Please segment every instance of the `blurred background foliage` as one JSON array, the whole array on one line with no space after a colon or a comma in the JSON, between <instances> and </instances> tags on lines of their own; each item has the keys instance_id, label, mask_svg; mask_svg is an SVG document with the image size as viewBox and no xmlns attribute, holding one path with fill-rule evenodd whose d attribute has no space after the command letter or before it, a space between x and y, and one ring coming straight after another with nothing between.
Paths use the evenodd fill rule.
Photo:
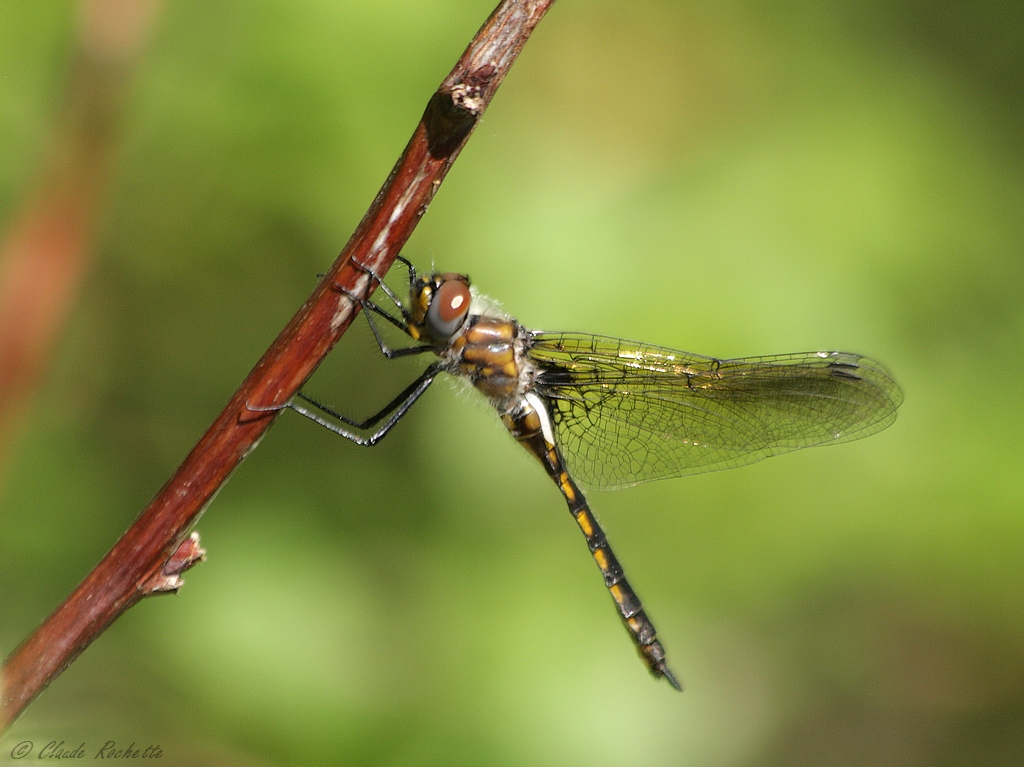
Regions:
<instances>
[{"instance_id":1,"label":"blurred background foliage","mask_svg":"<svg viewBox=\"0 0 1024 767\"><path fill-rule=\"evenodd\" d=\"M869 765L1019 765L1024 750L1024 545L1021 381L1024 377L1024 6L1014 1L560 1L540 26L404 252L422 268L464 271L529 327L602 332L724 357L841 347L883 359L904 387L907 399L893 428L864 442L781 457L749 468L591 496L688 689L681 696L643 673L558 492L484 405L439 384L379 448L365 451L286 413L208 510L198 528L208 555L176 597L149 600L128 612L51 686L3 740L4 757L18 740L160 743L166 764ZM494 0L175 2L163 6L128 83L90 265L7 457L0 494L0 648L5 655L50 612L102 556L179 463L342 246L395 161L433 90L491 9ZM11 219L45 160L73 66L78 14L72 3L2 3L0 17L0 223ZM355 414L368 413L402 388L423 362L385 364L359 322L306 389Z\"/></svg>"}]
</instances>

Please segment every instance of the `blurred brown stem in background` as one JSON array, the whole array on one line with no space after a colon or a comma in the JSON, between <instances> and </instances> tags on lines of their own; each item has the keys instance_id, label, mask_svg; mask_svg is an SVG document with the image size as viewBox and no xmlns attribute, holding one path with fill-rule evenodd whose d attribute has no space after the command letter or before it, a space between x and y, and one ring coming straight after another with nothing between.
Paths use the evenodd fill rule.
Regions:
<instances>
[{"instance_id":1,"label":"blurred brown stem in background","mask_svg":"<svg viewBox=\"0 0 1024 767\"><path fill-rule=\"evenodd\" d=\"M64 98L39 176L22 209L15 212L0 241L0 481L21 420L30 407L33 392L42 379L53 348L89 267L90 252L119 138L121 109L132 68L160 10L155 0L82 0L79 7L79 30Z\"/></svg>"},{"instance_id":2,"label":"blurred brown stem in background","mask_svg":"<svg viewBox=\"0 0 1024 767\"><path fill-rule=\"evenodd\" d=\"M430 99L410 141L351 238L309 298L256 365L194 449L121 539L56 611L7 658L0 677L0 732L10 724L26 706L123 612L149 594L176 589L181 584L179 574L203 558L197 537L188 533L221 486L272 424L281 406L291 398L347 329L360 305L350 295L369 296L376 285L369 272L382 277L414 229L528 37L555 0L504 0L481 28L451 72Z\"/></svg>"}]
</instances>

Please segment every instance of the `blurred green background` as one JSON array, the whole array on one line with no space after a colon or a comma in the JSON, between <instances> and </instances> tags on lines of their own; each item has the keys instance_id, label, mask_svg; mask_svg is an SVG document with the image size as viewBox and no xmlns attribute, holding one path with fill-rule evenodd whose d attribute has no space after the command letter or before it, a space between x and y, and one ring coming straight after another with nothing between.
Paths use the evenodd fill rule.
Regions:
<instances>
[{"instance_id":1,"label":"blurred green background","mask_svg":"<svg viewBox=\"0 0 1024 767\"><path fill-rule=\"evenodd\" d=\"M748 468L591 496L687 690L681 696L643 672L561 496L483 403L438 384L384 443L370 452L285 413L198 524L207 556L176 597L148 600L128 612L51 686L0 743L0 763L19 740L161 744L164 764L617 765L1019 765L1024 757L1024 449L1024 258L1024 7L1018 2L621 2L560 0L538 29L404 252L422 268L463 271L530 328L596 331L724 357L841 348L882 359L903 385L907 399L893 428L864 442L781 457ZM8 459L0 489L0 652L7 655L85 576L177 466L348 238L409 137L426 103L495 1L173 2L163 9L132 78L91 268ZM31 188L65 90L77 26L73 4L3 2L0 14L0 227ZM386 364L360 320L306 389L353 413L370 413L412 378L423 361Z\"/></svg>"}]
</instances>

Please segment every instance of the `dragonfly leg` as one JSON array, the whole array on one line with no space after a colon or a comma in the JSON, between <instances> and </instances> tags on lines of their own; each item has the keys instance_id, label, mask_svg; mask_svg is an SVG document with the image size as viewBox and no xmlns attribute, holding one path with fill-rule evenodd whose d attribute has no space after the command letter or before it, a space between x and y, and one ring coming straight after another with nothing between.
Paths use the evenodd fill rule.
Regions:
<instances>
[{"instance_id":1,"label":"dragonfly leg","mask_svg":"<svg viewBox=\"0 0 1024 767\"><path fill-rule=\"evenodd\" d=\"M249 409L259 412L279 410L287 407L337 434L363 446L372 446L382 439L431 384L438 371L436 367L432 365L401 393L378 413L364 421L355 421L300 392L283 405L268 407L256 407L246 404ZM366 298L337 283L332 286L361 307L380 350L388 360L433 351L433 347L423 344L393 349L386 344L373 318L373 314L377 314L406 334L411 335L408 328L409 316L407 311L394 294L373 270L363 264L353 261L353 265L374 279L402 314L401 320ZM388 419L379 430L368 436L361 435L349 430L346 426L361 430L371 428L390 415ZM409 269L411 283L415 278L415 269L407 259L399 256L395 259L401 261Z\"/></svg>"},{"instance_id":2,"label":"dragonfly leg","mask_svg":"<svg viewBox=\"0 0 1024 767\"><path fill-rule=\"evenodd\" d=\"M372 313L378 314L401 329L404 333L409 334L408 325L402 323L375 304L363 301L363 308L369 310L364 312L366 319L381 352L386 358L391 359L433 351L433 346L423 344L393 349L386 344L376 325L372 319Z\"/></svg>"},{"instance_id":3,"label":"dragonfly leg","mask_svg":"<svg viewBox=\"0 0 1024 767\"><path fill-rule=\"evenodd\" d=\"M411 335L408 328L410 319L408 312L390 289L380 279L375 273L368 268L359 264L354 264L373 278L393 302L401 314L401 318L396 317L376 304L338 284L332 286L337 290L360 305L377 344L382 354L389 359L393 359L432 350L430 345L420 345L395 349L390 348L384 340L376 324L373 320L372 314L378 315L407 335ZM414 268L405 258L397 257L409 267L411 276L415 274Z\"/></svg>"},{"instance_id":4,"label":"dragonfly leg","mask_svg":"<svg viewBox=\"0 0 1024 767\"><path fill-rule=\"evenodd\" d=\"M408 312L397 296L373 269L353 259L352 265L369 275L394 304L406 322L398 326L404 330L409 318ZM399 255L394 258L407 268L409 284L411 287L416 279L416 270L412 263L407 259ZM340 285L335 283L334 287L360 303L364 302L365 298L357 297Z\"/></svg>"},{"instance_id":5,"label":"dragonfly leg","mask_svg":"<svg viewBox=\"0 0 1024 767\"><path fill-rule=\"evenodd\" d=\"M420 396L429 388L439 371L437 365L431 365L409 386L379 412L364 421L355 421L301 393L284 405L329 430L361 446L373 446L383 438L408 411ZM373 428L382 421L385 421L375 432L368 436L360 435L349 428L360 430ZM303 402L296 402L297 398Z\"/></svg>"},{"instance_id":6,"label":"dragonfly leg","mask_svg":"<svg viewBox=\"0 0 1024 767\"><path fill-rule=\"evenodd\" d=\"M532 454L539 460L561 491L575 520L584 534L593 557L604 578L605 583L642 660L654 676L665 678L674 689L682 691L681 685L668 667L664 649L657 637L656 629L645 613L640 599L629 583L585 497L566 470L559 451L553 440L546 410L539 401L535 405L525 400L514 412L503 414L503 419L513 436Z\"/></svg>"}]
</instances>

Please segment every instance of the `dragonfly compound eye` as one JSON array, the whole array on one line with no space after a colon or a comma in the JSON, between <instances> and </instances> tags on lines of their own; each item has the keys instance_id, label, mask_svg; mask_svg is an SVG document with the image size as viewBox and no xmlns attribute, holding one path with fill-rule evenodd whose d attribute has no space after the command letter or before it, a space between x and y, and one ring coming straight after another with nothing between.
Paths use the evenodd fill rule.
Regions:
<instances>
[{"instance_id":1,"label":"dragonfly compound eye","mask_svg":"<svg viewBox=\"0 0 1024 767\"><path fill-rule=\"evenodd\" d=\"M469 311L471 300L469 285L464 278L459 279L451 278L443 281L433 295L426 316L426 330L435 341L448 341L461 327Z\"/></svg>"}]
</instances>

